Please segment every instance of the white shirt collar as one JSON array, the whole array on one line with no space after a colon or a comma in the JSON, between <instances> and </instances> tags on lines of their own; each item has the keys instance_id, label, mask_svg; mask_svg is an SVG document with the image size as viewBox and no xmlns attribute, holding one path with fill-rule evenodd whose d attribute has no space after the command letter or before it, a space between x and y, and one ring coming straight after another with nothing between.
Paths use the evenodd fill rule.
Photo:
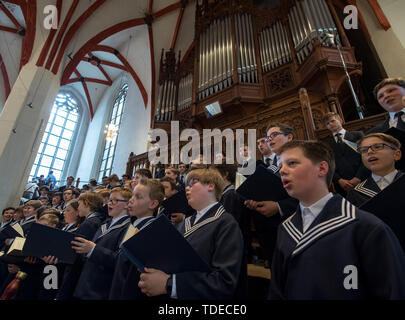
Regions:
<instances>
[{"instance_id":1,"label":"white shirt collar","mask_svg":"<svg viewBox=\"0 0 405 320\"><path fill-rule=\"evenodd\" d=\"M196 218L194 222L194 224L202 217L214 206L219 202L214 202L216 203L211 204L200 211L197 211Z\"/></svg>"},{"instance_id":2,"label":"white shirt collar","mask_svg":"<svg viewBox=\"0 0 405 320\"><path fill-rule=\"evenodd\" d=\"M346 131L343 127L339 132L333 133L333 136L336 142L337 140L336 134L341 134L341 137L343 141Z\"/></svg>"},{"instance_id":3,"label":"white shirt collar","mask_svg":"<svg viewBox=\"0 0 405 320\"><path fill-rule=\"evenodd\" d=\"M343 127L338 133L342 134L342 138L343 138L346 132L346 131Z\"/></svg>"},{"instance_id":4,"label":"white shirt collar","mask_svg":"<svg viewBox=\"0 0 405 320\"><path fill-rule=\"evenodd\" d=\"M395 169L395 170L388 174L383 177L377 175L373 173L372 174L372 178L373 178L375 182L377 182L382 178L383 178L390 184L392 183L394 179L398 172L399 171Z\"/></svg>"},{"instance_id":5,"label":"white shirt collar","mask_svg":"<svg viewBox=\"0 0 405 320\"><path fill-rule=\"evenodd\" d=\"M126 215L122 215L124 216L120 216L116 218L112 219L110 226L110 227L115 224L115 223L121 219L125 219L124 218L128 216Z\"/></svg>"},{"instance_id":6,"label":"white shirt collar","mask_svg":"<svg viewBox=\"0 0 405 320\"><path fill-rule=\"evenodd\" d=\"M275 159L273 158L277 155L274 153L272 153L269 157L264 156L263 158L263 162L264 161L268 158L272 161L271 162Z\"/></svg>"},{"instance_id":7,"label":"white shirt collar","mask_svg":"<svg viewBox=\"0 0 405 320\"><path fill-rule=\"evenodd\" d=\"M389 114L391 121L394 121L395 119L395 114L401 111L403 111L405 114L405 108L402 109L402 110L394 112L389 112Z\"/></svg>"},{"instance_id":8,"label":"white shirt collar","mask_svg":"<svg viewBox=\"0 0 405 320\"><path fill-rule=\"evenodd\" d=\"M137 219L133 222L133 226L135 227L142 221L149 218L154 217L152 216L148 216L144 217Z\"/></svg>"},{"instance_id":9,"label":"white shirt collar","mask_svg":"<svg viewBox=\"0 0 405 320\"><path fill-rule=\"evenodd\" d=\"M323 197L315 203L308 207L303 206L301 202L299 203L301 211L301 214L304 210L304 208L308 208L312 213L314 217L312 221L317 217L322 210L326 204L333 196L333 194L331 193L329 193Z\"/></svg>"}]
</instances>

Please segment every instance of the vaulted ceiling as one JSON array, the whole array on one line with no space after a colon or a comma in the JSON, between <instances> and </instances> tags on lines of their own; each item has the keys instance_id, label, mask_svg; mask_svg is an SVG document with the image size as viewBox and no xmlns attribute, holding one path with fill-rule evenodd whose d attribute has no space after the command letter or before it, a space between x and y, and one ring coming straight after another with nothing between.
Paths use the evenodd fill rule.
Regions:
<instances>
[{"instance_id":1,"label":"vaulted ceiling","mask_svg":"<svg viewBox=\"0 0 405 320\"><path fill-rule=\"evenodd\" d=\"M182 52L182 57L192 47L194 38L195 0L53 0L2 0L0 4L0 83L4 83L5 98L8 96L22 66L32 58L37 66L45 68L55 74L59 73L61 86L70 86L75 88L87 102L92 117L105 91L114 81L125 73L128 77L132 77L138 86L145 108L150 105L153 111L161 51L171 49ZM44 7L51 4L57 8L58 20L57 29L46 30L43 25L43 21L47 16L44 12Z\"/></svg>"}]
</instances>

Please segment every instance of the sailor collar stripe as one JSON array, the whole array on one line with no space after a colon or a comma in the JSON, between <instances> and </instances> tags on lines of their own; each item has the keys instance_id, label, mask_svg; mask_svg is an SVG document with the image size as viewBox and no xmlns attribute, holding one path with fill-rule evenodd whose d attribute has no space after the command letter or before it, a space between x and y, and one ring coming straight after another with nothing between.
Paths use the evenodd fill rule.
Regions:
<instances>
[{"instance_id":1,"label":"sailor collar stripe","mask_svg":"<svg viewBox=\"0 0 405 320\"><path fill-rule=\"evenodd\" d=\"M353 189L355 190L366 195L370 197L373 197L377 195L377 192L374 191L365 187L364 188L364 184L368 181L366 180L356 185L357 186Z\"/></svg>"},{"instance_id":2,"label":"sailor collar stripe","mask_svg":"<svg viewBox=\"0 0 405 320\"><path fill-rule=\"evenodd\" d=\"M94 217L97 217L98 215L98 213L97 212L93 212L89 214L86 218L87 219Z\"/></svg>"},{"instance_id":3,"label":"sailor collar stripe","mask_svg":"<svg viewBox=\"0 0 405 320\"><path fill-rule=\"evenodd\" d=\"M295 249L292 254L294 255L298 253L314 241L321 236L342 226L356 219L355 210L355 206L350 203L346 200L342 198L341 211L342 215L328 220L313 227L309 229L305 233L301 233L294 225L291 220L293 216L288 219L283 223L283 227L285 228L288 233L297 244Z\"/></svg>"},{"instance_id":4,"label":"sailor collar stripe","mask_svg":"<svg viewBox=\"0 0 405 320\"><path fill-rule=\"evenodd\" d=\"M273 165L271 165L268 167L267 168L268 170L274 173L274 174L278 172L280 168L278 166L271 164Z\"/></svg>"},{"instance_id":5,"label":"sailor collar stripe","mask_svg":"<svg viewBox=\"0 0 405 320\"><path fill-rule=\"evenodd\" d=\"M303 235L295 226L291 221L291 219L298 213L294 213L292 216L287 219L286 220L283 224L284 227L293 240L298 244Z\"/></svg>"},{"instance_id":6,"label":"sailor collar stripe","mask_svg":"<svg viewBox=\"0 0 405 320\"><path fill-rule=\"evenodd\" d=\"M32 222L32 221L35 217L36 216L31 216L27 218L26 219L26 220L21 223L20 222L20 226L24 225L30 222Z\"/></svg>"},{"instance_id":7,"label":"sailor collar stripe","mask_svg":"<svg viewBox=\"0 0 405 320\"><path fill-rule=\"evenodd\" d=\"M128 217L129 218L124 218L122 222L120 223L115 224L109 228L107 228L107 223L103 224L101 227L101 235L97 238L99 238L105 235L111 231L119 228L124 226L129 223L130 218Z\"/></svg>"},{"instance_id":8,"label":"sailor collar stripe","mask_svg":"<svg viewBox=\"0 0 405 320\"><path fill-rule=\"evenodd\" d=\"M191 227L190 217L187 218L185 222L185 230L184 237L186 237L188 236L195 231L203 226L216 220L220 218L220 217L225 211L224 207L221 205L217 210L215 214L215 215L200 222Z\"/></svg>"}]
</instances>

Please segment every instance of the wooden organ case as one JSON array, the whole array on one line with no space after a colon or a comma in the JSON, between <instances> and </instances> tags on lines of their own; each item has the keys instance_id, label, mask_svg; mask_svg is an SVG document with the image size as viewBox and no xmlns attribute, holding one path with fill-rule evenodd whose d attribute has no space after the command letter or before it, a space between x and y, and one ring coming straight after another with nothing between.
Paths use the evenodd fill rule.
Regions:
<instances>
[{"instance_id":1,"label":"wooden organ case","mask_svg":"<svg viewBox=\"0 0 405 320\"><path fill-rule=\"evenodd\" d=\"M265 128L271 122L282 122L294 127L298 139L322 139L328 134L321 122L323 114L330 111L338 112L345 120L341 98L349 99L345 75L338 49L333 45L323 43L325 33L337 35L340 40L342 54L355 88L362 71L362 64L356 60L354 50L345 34L332 0L294 0L272 1L276 6L265 5L271 1L237 0L197 0L196 5L194 47L183 59L172 50L163 50L160 63L159 83L153 127L165 129L170 137L170 121L180 121L180 131L186 128L209 129L256 129L257 136L265 134ZM367 129L383 119L385 115L377 115L345 124L348 129ZM133 168L139 166L139 160L145 165L145 156L130 156L127 168L128 174L132 174ZM223 111L218 115L207 117L205 106L218 101ZM352 107L355 113L354 100Z\"/></svg>"}]
</instances>

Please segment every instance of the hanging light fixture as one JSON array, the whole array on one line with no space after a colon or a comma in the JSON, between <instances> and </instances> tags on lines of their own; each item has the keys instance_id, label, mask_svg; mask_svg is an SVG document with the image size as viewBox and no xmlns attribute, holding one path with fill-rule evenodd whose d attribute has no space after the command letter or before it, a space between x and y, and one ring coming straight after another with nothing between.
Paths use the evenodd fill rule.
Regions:
<instances>
[{"instance_id":1,"label":"hanging light fixture","mask_svg":"<svg viewBox=\"0 0 405 320\"><path fill-rule=\"evenodd\" d=\"M104 132L106 135L106 141L111 141L117 136L118 132L118 128L115 124L111 123L107 125L106 126L106 130Z\"/></svg>"}]
</instances>

